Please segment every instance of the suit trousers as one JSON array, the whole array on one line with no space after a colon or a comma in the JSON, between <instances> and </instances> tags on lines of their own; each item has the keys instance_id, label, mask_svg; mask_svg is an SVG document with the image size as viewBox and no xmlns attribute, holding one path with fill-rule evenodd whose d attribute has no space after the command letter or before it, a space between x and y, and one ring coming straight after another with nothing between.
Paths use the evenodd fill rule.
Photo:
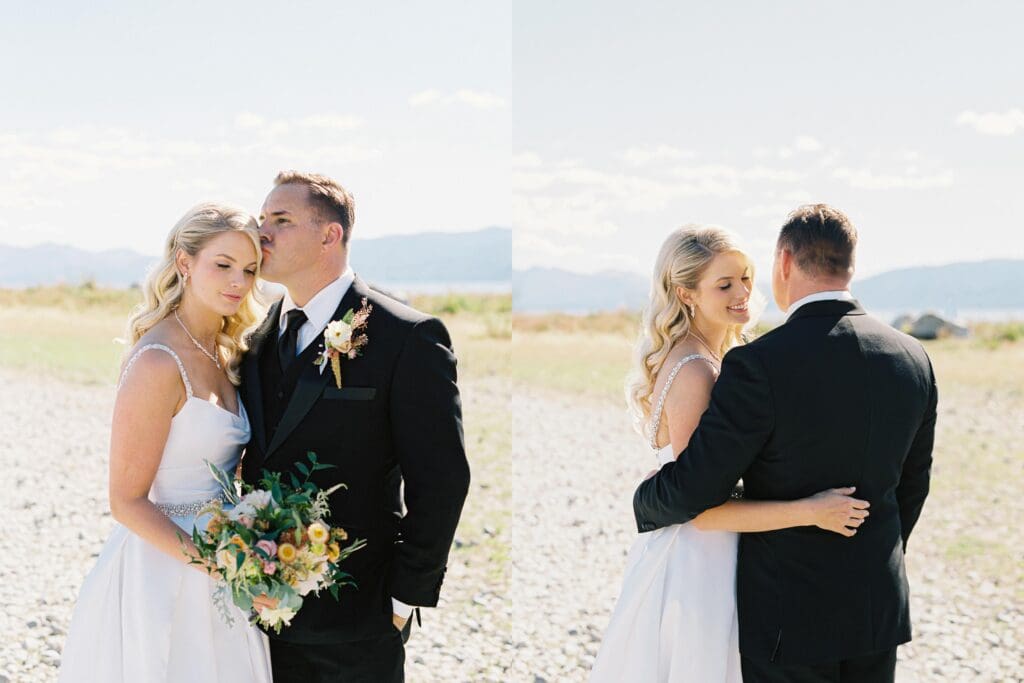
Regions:
<instances>
[{"instance_id":1,"label":"suit trousers","mask_svg":"<svg viewBox=\"0 0 1024 683\"><path fill-rule=\"evenodd\" d=\"M270 646L273 681L279 683L404 683L405 643L408 637L412 618L401 633L396 628L392 633L380 638L351 642L324 644L298 644L270 638Z\"/></svg>"},{"instance_id":2,"label":"suit trousers","mask_svg":"<svg viewBox=\"0 0 1024 683\"><path fill-rule=\"evenodd\" d=\"M813 665L787 665L770 662L758 661L743 657L741 664L744 683L895 683L896 648L889 650L837 662Z\"/></svg>"}]
</instances>

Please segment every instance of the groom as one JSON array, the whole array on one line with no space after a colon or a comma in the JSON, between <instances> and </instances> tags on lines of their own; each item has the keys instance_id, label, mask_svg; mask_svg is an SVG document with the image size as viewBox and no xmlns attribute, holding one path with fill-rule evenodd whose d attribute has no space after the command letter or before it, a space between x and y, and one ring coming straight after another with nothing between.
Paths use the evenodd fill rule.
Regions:
<instances>
[{"instance_id":1,"label":"groom","mask_svg":"<svg viewBox=\"0 0 1024 683\"><path fill-rule=\"evenodd\" d=\"M290 471L313 450L319 461L335 467L315 472L312 480L324 489L342 481L346 486L331 495L329 523L368 543L342 564L357 585L342 588L337 602L327 593L306 596L301 610L279 636L270 635L273 676L276 682L361 681L383 683L404 681L404 646L413 607L436 606L449 552L469 484L469 471L464 449L459 392L456 385L456 360L444 324L370 289L348 266L349 241L355 217L352 195L332 179L316 174L285 172L278 175L261 211L262 277L288 289L252 337L243 368L243 398L252 421L252 436L243 460L242 478L255 484L262 470ZM330 364L316 365L328 323L364 306L372 306L364 329L368 340L356 358L342 358L340 388Z\"/></svg>"},{"instance_id":2,"label":"groom","mask_svg":"<svg viewBox=\"0 0 1024 683\"><path fill-rule=\"evenodd\" d=\"M787 323L747 345L736 347L726 356L707 411L679 459L640 485L634 496L634 511L640 532L689 521L703 511L724 503L741 477L748 499L794 500L831 487L856 486L856 495L871 502L871 516L851 538L808 527L741 535L736 585L744 683L774 682L893 681L897 646L911 639L904 552L928 492L937 402L935 379L927 356L919 343L867 315L849 293L857 234L844 213L822 204L801 207L791 214L778 238L772 285L776 303L789 315Z\"/></svg>"}]
</instances>

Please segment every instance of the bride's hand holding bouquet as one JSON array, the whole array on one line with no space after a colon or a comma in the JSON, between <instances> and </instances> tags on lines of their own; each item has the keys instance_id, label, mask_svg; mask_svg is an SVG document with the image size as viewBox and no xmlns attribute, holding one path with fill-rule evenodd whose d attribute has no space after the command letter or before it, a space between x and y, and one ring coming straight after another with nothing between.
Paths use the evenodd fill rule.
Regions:
<instances>
[{"instance_id":1,"label":"bride's hand holding bouquet","mask_svg":"<svg viewBox=\"0 0 1024 683\"><path fill-rule=\"evenodd\" d=\"M200 513L212 515L205 530L193 529L192 538L198 557L191 562L202 567L222 583L215 597L225 619L232 620L226 602L227 597L244 612L252 612L254 621L279 633L282 626L287 625L302 606L304 595L327 589L337 601L340 587L354 584L340 566L348 556L365 546L365 541L357 539L345 546L348 536L343 528L329 526L325 520L329 513L328 496L344 484L323 491L310 481L311 472L332 467L317 462L315 453L306 454L310 465L300 462L295 466L305 477L302 481L293 473L288 473L288 482L282 482L282 473L264 472L258 488L239 482L212 464L208 465L221 486L224 500L214 502Z\"/></svg>"}]
</instances>

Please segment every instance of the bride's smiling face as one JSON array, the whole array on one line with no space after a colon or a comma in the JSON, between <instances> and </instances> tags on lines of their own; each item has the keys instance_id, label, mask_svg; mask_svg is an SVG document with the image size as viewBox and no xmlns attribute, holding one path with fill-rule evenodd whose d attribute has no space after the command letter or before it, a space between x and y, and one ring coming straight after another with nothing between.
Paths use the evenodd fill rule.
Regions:
<instances>
[{"instance_id":1,"label":"bride's smiling face","mask_svg":"<svg viewBox=\"0 0 1024 683\"><path fill-rule=\"evenodd\" d=\"M696 306L698 322L702 320L715 326L736 325L746 324L751 318L748 307L752 286L752 271L748 260L745 255L739 252L724 252L716 255L707 266L694 292L687 292L690 300Z\"/></svg>"}]
</instances>

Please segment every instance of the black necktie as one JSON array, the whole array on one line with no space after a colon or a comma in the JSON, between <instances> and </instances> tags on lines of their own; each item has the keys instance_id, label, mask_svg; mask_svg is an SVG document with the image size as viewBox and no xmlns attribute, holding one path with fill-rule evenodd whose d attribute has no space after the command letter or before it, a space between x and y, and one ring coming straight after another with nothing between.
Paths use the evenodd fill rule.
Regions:
<instances>
[{"instance_id":1,"label":"black necktie","mask_svg":"<svg viewBox=\"0 0 1024 683\"><path fill-rule=\"evenodd\" d=\"M284 373L295 358L297 351L297 338L299 330L307 320L306 314L300 309L292 309L286 313L286 326L285 331L279 341L278 348L278 355L281 369Z\"/></svg>"}]
</instances>

